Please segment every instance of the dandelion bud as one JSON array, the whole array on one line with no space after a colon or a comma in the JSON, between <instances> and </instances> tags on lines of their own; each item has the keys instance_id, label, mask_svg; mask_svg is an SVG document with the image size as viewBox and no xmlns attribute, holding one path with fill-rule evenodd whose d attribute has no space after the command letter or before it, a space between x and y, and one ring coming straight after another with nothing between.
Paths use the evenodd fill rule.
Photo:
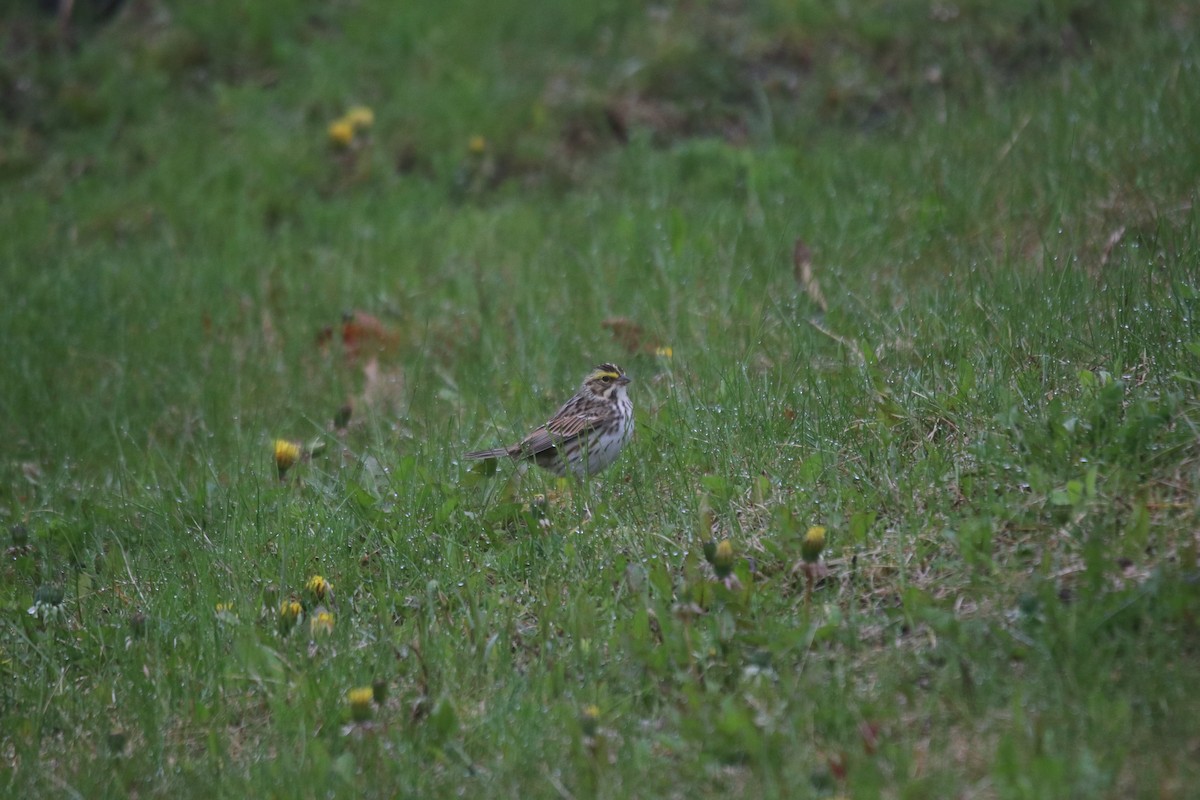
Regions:
<instances>
[{"instance_id":1,"label":"dandelion bud","mask_svg":"<svg viewBox=\"0 0 1200 800\"><path fill-rule=\"evenodd\" d=\"M355 127L348 119L342 118L332 123L328 129L328 135L331 143L338 147L346 147L350 145L354 139Z\"/></svg>"},{"instance_id":2,"label":"dandelion bud","mask_svg":"<svg viewBox=\"0 0 1200 800\"><path fill-rule=\"evenodd\" d=\"M279 628L281 633L286 634L297 624L301 617L303 612L302 604L294 600L283 601L280 607L279 614Z\"/></svg>"},{"instance_id":3,"label":"dandelion bud","mask_svg":"<svg viewBox=\"0 0 1200 800\"><path fill-rule=\"evenodd\" d=\"M37 590L35 594L35 603L43 603L54 606L58 606L62 604L64 600L64 591L61 586L51 585L42 585Z\"/></svg>"},{"instance_id":4,"label":"dandelion bud","mask_svg":"<svg viewBox=\"0 0 1200 800\"><path fill-rule=\"evenodd\" d=\"M724 578L730 575L732 571L734 562L734 554L731 542L727 539L720 542L716 547L712 563L714 570L719 578Z\"/></svg>"},{"instance_id":5,"label":"dandelion bud","mask_svg":"<svg viewBox=\"0 0 1200 800\"><path fill-rule=\"evenodd\" d=\"M812 563L817 562L825 545L826 533L826 528L823 526L813 526L808 529L801 543L801 555L805 562Z\"/></svg>"},{"instance_id":6,"label":"dandelion bud","mask_svg":"<svg viewBox=\"0 0 1200 800\"><path fill-rule=\"evenodd\" d=\"M374 689L368 686L351 689L348 693L348 700L352 719L356 722L364 722L370 719L372 715L372 705L374 698Z\"/></svg>"},{"instance_id":7,"label":"dandelion bud","mask_svg":"<svg viewBox=\"0 0 1200 800\"><path fill-rule=\"evenodd\" d=\"M322 608L320 608L310 620L310 633L313 638L320 636L327 636L332 634L334 626L334 617L332 613Z\"/></svg>"},{"instance_id":8,"label":"dandelion bud","mask_svg":"<svg viewBox=\"0 0 1200 800\"><path fill-rule=\"evenodd\" d=\"M349 123L353 130L370 128L374 124L375 116L373 110L365 106L356 106L349 109L342 119L343 122Z\"/></svg>"},{"instance_id":9,"label":"dandelion bud","mask_svg":"<svg viewBox=\"0 0 1200 800\"><path fill-rule=\"evenodd\" d=\"M597 731L600 714L599 707L593 704L587 706L580 712L579 721L583 734L588 737L594 737Z\"/></svg>"},{"instance_id":10,"label":"dandelion bud","mask_svg":"<svg viewBox=\"0 0 1200 800\"><path fill-rule=\"evenodd\" d=\"M60 586L44 585L37 589L34 600L34 605L28 609L28 613L37 618L40 623L44 625L49 622L56 622L62 619L63 613L64 590Z\"/></svg>"}]
</instances>

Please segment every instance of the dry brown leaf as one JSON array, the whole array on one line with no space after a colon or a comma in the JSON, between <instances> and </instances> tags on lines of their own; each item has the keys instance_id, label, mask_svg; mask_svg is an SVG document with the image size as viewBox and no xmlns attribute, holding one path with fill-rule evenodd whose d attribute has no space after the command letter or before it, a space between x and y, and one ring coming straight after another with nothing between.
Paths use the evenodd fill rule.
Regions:
<instances>
[{"instance_id":1,"label":"dry brown leaf","mask_svg":"<svg viewBox=\"0 0 1200 800\"><path fill-rule=\"evenodd\" d=\"M344 314L341 334L344 356L351 362L364 355L378 356L394 349L399 343L399 334L392 328L373 315L362 311L354 311Z\"/></svg>"},{"instance_id":2,"label":"dry brown leaf","mask_svg":"<svg viewBox=\"0 0 1200 800\"><path fill-rule=\"evenodd\" d=\"M793 253L794 275L797 282L805 291L809 297L823 312L829 309L813 269L812 256L811 250L802 239L797 238L794 244Z\"/></svg>"},{"instance_id":3,"label":"dry brown leaf","mask_svg":"<svg viewBox=\"0 0 1200 800\"><path fill-rule=\"evenodd\" d=\"M823 334L833 339L851 351L859 361L865 363L865 357L859 345L851 339L839 335L826 328L815 320L810 320L810 324L817 330Z\"/></svg>"},{"instance_id":4,"label":"dry brown leaf","mask_svg":"<svg viewBox=\"0 0 1200 800\"><path fill-rule=\"evenodd\" d=\"M1112 232L1107 239L1103 248L1099 261L1099 267L1102 268L1106 266L1116 245L1120 243L1124 236L1126 231L1126 227L1122 225Z\"/></svg>"},{"instance_id":5,"label":"dry brown leaf","mask_svg":"<svg viewBox=\"0 0 1200 800\"><path fill-rule=\"evenodd\" d=\"M641 325L626 317L613 317L604 320L600 325L612 333L617 342L630 354L645 353L655 354L665 350L655 336L647 334Z\"/></svg>"}]
</instances>

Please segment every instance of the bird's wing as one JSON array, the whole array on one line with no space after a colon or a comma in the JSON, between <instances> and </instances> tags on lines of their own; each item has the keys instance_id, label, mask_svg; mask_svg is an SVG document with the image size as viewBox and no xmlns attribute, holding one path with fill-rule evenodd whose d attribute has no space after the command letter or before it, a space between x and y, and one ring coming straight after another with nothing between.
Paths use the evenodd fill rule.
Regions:
<instances>
[{"instance_id":1,"label":"bird's wing","mask_svg":"<svg viewBox=\"0 0 1200 800\"><path fill-rule=\"evenodd\" d=\"M602 415L593 413L560 414L534 431L522 441L520 448L522 452L532 455L554 448L559 443L573 438L590 429L602 420Z\"/></svg>"},{"instance_id":2,"label":"bird's wing","mask_svg":"<svg viewBox=\"0 0 1200 800\"><path fill-rule=\"evenodd\" d=\"M555 438L548 432L547 427L543 426L530 433L518 446L519 452L526 457L530 457L554 448L555 446Z\"/></svg>"},{"instance_id":3,"label":"bird's wing","mask_svg":"<svg viewBox=\"0 0 1200 800\"><path fill-rule=\"evenodd\" d=\"M592 412L576 412L578 413L559 414L544 426L554 437L561 440L571 438L591 429L603 420L604 414Z\"/></svg>"}]
</instances>

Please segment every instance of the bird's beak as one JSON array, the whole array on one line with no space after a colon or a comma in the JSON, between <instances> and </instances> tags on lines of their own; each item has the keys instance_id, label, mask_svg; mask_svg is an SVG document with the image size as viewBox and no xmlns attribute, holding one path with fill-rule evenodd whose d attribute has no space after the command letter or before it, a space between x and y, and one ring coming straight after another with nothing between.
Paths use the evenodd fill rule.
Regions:
<instances>
[{"instance_id":1,"label":"bird's beak","mask_svg":"<svg viewBox=\"0 0 1200 800\"><path fill-rule=\"evenodd\" d=\"M622 375L616 381L617 385L623 386L629 384L631 380L628 376Z\"/></svg>"}]
</instances>

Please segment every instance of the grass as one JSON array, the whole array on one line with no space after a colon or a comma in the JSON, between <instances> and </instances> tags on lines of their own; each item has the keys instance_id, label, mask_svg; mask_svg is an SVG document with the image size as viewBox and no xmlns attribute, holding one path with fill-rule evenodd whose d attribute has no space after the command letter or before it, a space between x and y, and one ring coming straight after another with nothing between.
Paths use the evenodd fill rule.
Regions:
<instances>
[{"instance_id":1,"label":"grass","mask_svg":"<svg viewBox=\"0 0 1200 800\"><path fill-rule=\"evenodd\" d=\"M475 4L303 3L148 2L96 24L80 9L65 32L30 10L6 6L0 63L0 343L0 514L9 533L0 599L0 782L13 796L403 795L919 797L1186 797L1199 776L1197 516L1200 352L1196 12L1175 0L918 3ZM462 451L519 437L564 399L591 364L611 358L631 373L639 437L611 470L583 488L461 463ZM826 574L807 601L799 540L812 524L827 526ZM358 104L375 115L348 147L330 143L329 124ZM720 581L703 553L710 539L731 541L734 578ZM280 480L271 451L277 437L313 450ZM331 597L306 588L313 574L333 584Z\"/></svg>"}]
</instances>

